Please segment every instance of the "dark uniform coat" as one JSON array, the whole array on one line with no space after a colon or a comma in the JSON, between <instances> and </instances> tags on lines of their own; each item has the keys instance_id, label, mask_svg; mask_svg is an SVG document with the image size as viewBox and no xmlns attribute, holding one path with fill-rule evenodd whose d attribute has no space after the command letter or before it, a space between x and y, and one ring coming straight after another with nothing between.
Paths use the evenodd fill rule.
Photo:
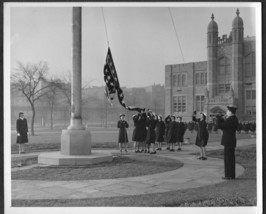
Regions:
<instances>
[{"instance_id":1,"label":"dark uniform coat","mask_svg":"<svg viewBox=\"0 0 266 214\"><path fill-rule=\"evenodd\" d=\"M205 120L196 119L194 115L193 117L193 121L197 122L198 128L198 129L195 145L199 146L200 147L205 147L207 144L209 138L209 134L207 128L207 124Z\"/></svg>"},{"instance_id":2,"label":"dark uniform coat","mask_svg":"<svg viewBox=\"0 0 266 214\"><path fill-rule=\"evenodd\" d=\"M119 120L117 124L117 128L119 128L118 143L127 143L128 141L127 130L125 129L129 127L128 123L124 120L125 121Z\"/></svg>"},{"instance_id":3,"label":"dark uniform coat","mask_svg":"<svg viewBox=\"0 0 266 214\"><path fill-rule=\"evenodd\" d=\"M238 121L237 116L233 115L225 119L221 117L217 117L217 122L218 128L222 130L223 132L222 136L221 143L224 147L224 161L225 173L225 177L235 178L235 157L236 137L236 132L238 125Z\"/></svg>"},{"instance_id":4,"label":"dark uniform coat","mask_svg":"<svg viewBox=\"0 0 266 214\"><path fill-rule=\"evenodd\" d=\"M148 129L146 139L146 143L148 144L155 143L156 138L156 134L155 131L156 125L158 120L153 118L154 117L147 117L147 123Z\"/></svg>"},{"instance_id":5,"label":"dark uniform coat","mask_svg":"<svg viewBox=\"0 0 266 214\"><path fill-rule=\"evenodd\" d=\"M169 142L169 138L167 137L169 137L168 132L169 134L169 125L171 121L171 117L169 116L168 115L165 119L165 135L164 140L167 142Z\"/></svg>"},{"instance_id":6,"label":"dark uniform coat","mask_svg":"<svg viewBox=\"0 0 266 214\"><path fill-rule=\"evenodd\" d=\"M132 140L138 142L142 142L146 140L147 131L146 126L146 115L144 112L143 114L139 114L134 117L133 118L134 125L135 127L133 131L132 138Z\"/></svg>"},{"instance_id":7,"label":"dark uniform coat","mask_svg":"<svg viewBox=\"0 0 266 214\"><path fill-rule=\"evenodd\" d=\"M17 139L16 143L20 144L27 143L28 141L28 134L27 136L28 128L27 121L24 117L24 119L18 118L20 119L17 119L16 125L17 133L21 134L19 135L21 136L17 136Z\"/></svg>"},{"instance_id":8,"label":"dark uniform coat","mask_svg":"<svg viewBox=\"0 0 266 214\"><path fill-rule=\"evenodd\" d=\"M176 134L176 142L183 142L184 140L184 136L186 128L185 129L185 124L182 122L176 122L176 132L175 130Z\"/></svg>"},{"instance_id":9,"label":"dark uniform coat","mask_svg":"<svg viewBox=\"0 0 266 214\"><path fill-rule=\"evenodd\" d=\"M168 135L167 139L168 137L168 142L171 143L176 143L176 135L177 137L176 132L176 127L177 123L175 121L171 121L169 124L168 131Z\"/></svg>"},{"instance_id":10,"label":"dark uniform coat","mask_svg":"<svg viewBox=\"0 0 266 214\"><path fill-rule=\"evenodd\" d=\"M158 121L156 125L156 141L159 142L163 142L164 140L165 129L165 125L163 121Z\"/></svg>"}]
</instances>

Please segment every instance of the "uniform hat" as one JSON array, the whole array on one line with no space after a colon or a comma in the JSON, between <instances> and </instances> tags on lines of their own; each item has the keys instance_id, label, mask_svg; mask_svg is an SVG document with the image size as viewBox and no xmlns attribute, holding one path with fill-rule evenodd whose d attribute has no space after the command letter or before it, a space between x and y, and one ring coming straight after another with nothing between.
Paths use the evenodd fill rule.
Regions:
<instances>
[{"instance_id":1,"label":"uniform hat","mask_svg":"<svg viewBox=\"0 0 266 214\"><path fill-rule=\"evenodd\" d=\"M228 105L227 107L229 111L233 113L234 115L236 113L237 107L238 106L232 105Z\"/></svg>"},{"instance_id":2,"label":"uniform hat","mask_svg":"<svg viewBox=\"0 0 266 214\"><path fill-rule=\"evenodd\" d=\"M120 117L125 116L125 114L120 114Z\"/></svg>"},{"instance_id":3,"label":"uniform hat","mask_svg":"<svg viewBox=\"0 0 266 214\"><path fill-rule=\"evenodd\" d=\"M237 106L235 105L228 105L227 107L230 111L232 109L236 110L237 108Z\"/></svg>"},{"instance_id":4,"label":"uniform hat","mask_svg":"<svg viewBox=\"0 0 266 214\"><path fill-rule=\"evenodd\" d=\"M203 115L206 117L208 116L203 112L199 113Z\"/></svg>"}]
</instances>

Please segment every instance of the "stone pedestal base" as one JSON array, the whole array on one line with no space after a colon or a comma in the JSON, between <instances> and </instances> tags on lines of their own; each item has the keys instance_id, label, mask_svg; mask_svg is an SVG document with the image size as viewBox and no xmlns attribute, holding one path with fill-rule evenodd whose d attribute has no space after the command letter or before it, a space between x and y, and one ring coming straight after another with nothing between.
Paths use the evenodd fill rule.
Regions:
<instances>
[{"instance_id":1,"label":"stone pedestal base","mask_svg":"<svg viewBox=\"0 0 266 214\"><path fill-rule=\"evenodd\" d=\"M91 135L90 131L86 130L62 130L61 139L61 154L64 155L76 155L74 156L81 155L90 155L91 153Z\"/></svg>"},{"instance_id":2,"label":"stone pedestal base","mask_svg":"<svg viewBox=\"0 0 266 214\"><path fill-rule=\"evenodd\" d=\"M100 151L94 151L89 155L76 155L78 156L72 155L63 155L59 152L53 152L40 154L38 157L38 163L48 165L58 165L77 166L81 166L104 162L111 162L112 160L112 156L110 152Z\"/></svg>"}]
</instances>

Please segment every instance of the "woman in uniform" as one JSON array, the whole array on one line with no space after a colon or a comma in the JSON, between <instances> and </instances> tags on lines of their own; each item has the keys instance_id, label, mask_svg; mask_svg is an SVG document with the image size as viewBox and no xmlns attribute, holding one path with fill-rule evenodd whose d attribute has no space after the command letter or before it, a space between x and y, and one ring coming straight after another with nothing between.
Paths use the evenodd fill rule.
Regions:
<instances>
[{"instance_id":1,"label":"woman in uniform","mask_svg":"<svg viewBox=\"0 0 266 214\"><path fill-rule=\"evenodd\" d=\"M119 128L118 142L119 144L120 151L122 154L122 144L124 144L125 152L127 152L127 147L128 139L126 127L127 129L129 126L127 122L124 118L125 118L125 114L120 114L120 119L117 124L117 128Z\"/></svg>"},{"instance_id":2,"label":"woman in uniform","mask_svg":"<svg viewBox=\"0 0 266 214\"><path fill-rule=\"evenodd\" d=\"M200 156L198 159L203 160L207 160L206 153L206 146L208 141L209 135L207 128L206 117L206 116L202 111L200 114L200 118L196 118L196 111L194 111L194 115L192 117L193 121L196 122L197 122L198 128L198 130L195 145L199 146Z\"/></svg>"},{"instance_id":3,"label":"woman in uniform","mask_svg":"<svg viewBox=\"0 0 266 214\"><path fill-rule=\"evenodd\" d=\"M19 154L24 153L25 153L24 148L24 144L27 143L28 143L28 127L26 118L24 118L24 114L25 113L21 112L19 113L19 117L16 122L17 138L16 143L19 144Z\"/></svg>"}]
</instances>

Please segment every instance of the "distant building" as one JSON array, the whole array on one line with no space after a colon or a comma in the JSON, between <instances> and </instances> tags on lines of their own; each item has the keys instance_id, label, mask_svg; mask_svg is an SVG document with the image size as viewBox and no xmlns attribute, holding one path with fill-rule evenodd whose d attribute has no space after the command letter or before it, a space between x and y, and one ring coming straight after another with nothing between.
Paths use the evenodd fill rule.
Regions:
<instances>
[{"instance_id":1,"label":"distant building","mask_svg":"<svg viewBox=\"0 0 266 214\"><path fill-rule=\"evenodd\" d=\"M184 64L166 65L165 70L165 115L178 114L183 116L185 120L191 120L191 116L194 110L207 113L208 116L211 113L226 112L226 106L230 104L234 104L238 106L237 115L242 120L254 120L256 117L256 79L255 44L256 40L255 37L248 37L244 38L244 23L237 8L236 16L232 23L232 31L229 36L226 35L218 36L218 25L214 20L213 13L207 29L207 61L186 63Z\"/></svg>"}]
</instances>

